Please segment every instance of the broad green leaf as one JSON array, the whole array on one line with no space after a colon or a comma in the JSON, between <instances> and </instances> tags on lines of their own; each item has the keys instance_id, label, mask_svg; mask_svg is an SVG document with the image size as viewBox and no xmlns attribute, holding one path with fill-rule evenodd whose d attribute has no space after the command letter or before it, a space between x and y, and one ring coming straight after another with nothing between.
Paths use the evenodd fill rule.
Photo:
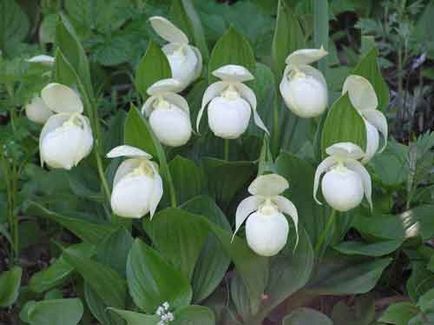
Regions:
<instances>
[{"instance_id":1,"label":"broad green leaf","mask_svg":"<svg viewBox=\"0 0 434 325\"><path fill-rule=\"evenodd\" d=\"M292 6L295 5L288 0L279 0L278 5L276 24L273 39L272 47L273 69L277 79L281 78L285 65L285 58L291 53L296 50L304 47L304 36L298 19L294 12Z\"/></svg>"},{"instance_id":2,"label":"broad green leaf","mask_svg":"<svg viewBox=\"0 0 434 325\"><path fill-rule=\"evenodd\" d=\"M427 266L427 269L434 273L434 254L430 259Z\"/></svg>"},{"instance_id":3,"label":"broad green leaf","mask_svg":"<svg viewBox=\"0 0 434 325\"><path fill-rule=\"evenodd\" d=\"M376 48L373 48L362 58L352 72L352 74L360 75L368 79L373 86L377 95L378 99L379 109L384 110L388 106L389 102L389 90L387 85L382 76L379 66L377 62L378 52Z\"/></svg>"},{"instance_id":4,"label":"broad green leaf","mask_svg":"<svg viewBox=\"0 0 434 325\"><path fill-rule=\"evenodd\" d=\"M84 85L87 95L92 96L93 93L89 69L89 63L84 50L72 26L65 16L61 15L56 28L56 44L60 49L65 57L79 77L82 84Z\"/></svg>"},{"instance_id":5,"label":"broad green leaf","mask_svg":"<svg viewBox=\"0 0 434 325\"><path fill-rule=\"evenodd\" d=\"M417 304L423 312L434 312L434 288L433 288L429 290L420 297L417 303Z\"/></svg>"},{"instance_id":6,"label":"broad green leaf","mask_svg":"<svg viewBox=\"0 0 434 325\"><path fill-rule=\"evenodd\" d=\"M250 162L238 161L240 162L230 162L213 158L202 158L202 165L204 169L204 172L208 179L208 190L211 196L215 198L218 204L224 208L230 204L236 194L247 185L247 184L254 176L256 172L256 169L254 164Z\"/></svg>"},{"instance_id":7,"label":"broad green leaf","mask_svg":"<svg viewBox=\"0 0 434 325\"><path fill-rule=\"evenodd\" d=\"M241 277L239 273L234 273L230 280L230 292L231 300L235 306L238 317L247 322L251 315L256 314L257 310L252 310L252 305L249 298L249 293L246 286Z\"/></svg>"},{"instance_id":8,"label":"broad green leaf","mask_svg":"<svg viewBox=\"0 0 434 325\"><path fill-rule=\"evenodd\" d=\"M171 16L174 20L175 24L188 35L190 36L190 42L197 46L201 53L205 62L209 56L209 52L206 41L202 24L199 16L194 6L194 1L190 0L173 0L171 4L171 8L170 12Z\"/></svg>"},{"instance_id":9,"label":"broad green leaf","mask_svg":"<svg viewBox=\"0 0 434 325\"><path fill-rule=\"evenodd\" d=\"M32 275L29 283L29 287L33 292L41 293L53 288L65 282L70 276L74 269L71 265L66 262L62 253L59 258L53 263L46 268ZM82 256L90 258L94 253L95 249L92 245L82 242L84 243L75 244L68 247L64 250L71 251Z\"/></svg>"},{"instance_id":10,"label":"broad green leaf","mask_svg":"<svg viewBox=\"0 0 434 325\"><path fill-rule=\"evenodd\" d=\"M18 266L13 266L10 270L0 273L0 307L8 307L14 303L18 297L20 285L21 284L22 268Z\"/></svg>"},{"instance_id":11,"label":"broad green leaf","mask_svg":"<svg viewBox=\"0 0 434 325\"><path fill-rule=\"evenodd\" d=\"M351 258L345 258L340 256L335 258L324 259L322 264L318 268L318 272L309 284L308 289L312 294L323 295L338 295L359 294L368 292L375 286L383 271L391 262L393 258L385 258L368 261L364 259L363 260Z\"/></svg>"},{"instance_id":12,"label":"broad green leaf","mask_svg":"<svg viewBox=\"0 0 434 325\"><path fill-rule=\"evenodd\" d=\"M77 76L72 66L68 61L65 56L59 48L57 48L55 54L55 61L53 69L53 80L64 85L70 86L74 86L77 82L76 77Z\"/></svg>"},{"instance_id":13,"label":"broad green leaf","mask_svg":"<svg viewBox=\"0 0 434 325\"><path fill-rule=\"evenodd\" d=\"M177 270L181 271L186 278L191 279L195 265L203 246L209 232L208 225L195 215L186 211L176 208L168 208L157 213L152 220L146 218L143 223L143 227L155 246L164 258L172 264Z\"/></svg>"},{"instance_id":14,"label":"broad green leaf","mask_svg":"<svg viewBox=\"0 0 434 325\"><path fill-rule=\"evenodd\" d=\"M234 64L244 66L253 74L255 67L255 57L252 49L247 39L234 29L233 27L229 27L229 28L216 43L211 53L208 68L208 82L213 82L217 79L212 74L213 71L222 66L229 64Z\"/></svg>"},{"instance_id":15,"label":"broad green leaf","mask_svg":"<svg viewBox=\"0 0 434 325\"><path fill-rule=\"evenodd\" d=\"M316 310L309 308L301 307L294 310L289 314L285 316L282 322L282 325L333 325L331 319L324 314Z\"/></svg>"},{"instance_id":16,"label":"broad green leaf","mask_svg":"<svg viewBox=\"0 0 434 325\"><path fill-rule=\"evenodd\" d=\"M376 215L372 216L356 215L352 222L352 226L360 233L370 235L380 239L395 240L403 240L405 237L405 230L401 219L396 215Z\"/></svg>"},{"instance_id":17,"label":"broad green leaf","mask_svg":"<svg viewBox=\"0 0 434 325\"><path fill-rule=\"evenodd\" d=\"M181 156L177 156L169 162L169 167L172 177L176 191L178 203L182 203L198 195L202 194L205 186L204 176L201 169L193 161L188 159Z\"/></svg>"},{"instance_id":18,"label":"broad green leaf","mask_svg":"<svg viewBox=\"0 0 434 325\"><path fill-rule=\"evenodd\" d=\"M94 317L102 324L107 325L125 325L125 323L121 317L116 314L110 312L107 308L112 308L111 306L104 302L102 298L93 290L88 282L84 282L84 294L86 301L87 306L91 312Z\"/></svg>"},{"instance_id":19,"label":"broad green leaf","mask_svg":"<svg viewBox=\"0 0 434 325\"><path fill-rule=\"evenodd\" d=\"M111 268L101 263L94 261L89 258L81 256L75 253L64 250L64 258L83 278L107 306L110 306L118 308L123 308L125 305L125 301L127 292L126 284L119 274Z\"/></svg>"},{"instance_id":20,"label":"broad green leaf","mask_svg":"<svg viewBox=\"0 0 434 325\"><path fill-rule=\"evenodd\" d=\"M419 309L412 303L408 302L399 302L390 305L384 312L378 320L383 323L399 325L409 325L409 320L415 316L419 313Z\"/></svg>"},{"instance_id":21,"label":"broad green leaf","mask_svg":"<svg viewBox=\"0 0 434 325\"><path fill-rule=\"evenodd\" d=\"M434 273L427 270L425 262L418 260L414 260L411 264L411 274L406 284L408 294L413 301L417 301L427 292L434 287Z\"/></svg>"},{"instance_id":22,"label":"broad green leaf","mask_svg":"<svg viewBox=\"0 0 434 325\"><path fill-rule=\"evenodd\" d=\"M96 256L95 259L99 262L109 266L116 271L123 277L125 277L125 270L128 253L130 249L133 242L133 238L128 230L122 227L112 233L103 241L97 246Z\"/></svg>"},{"instance_id":23,"label":"broad green leaf","mask_svg":"<svg viewBox=\"0 0 434 325\"><path fill-rule=\"evenodd\" d=\"M151 41L148 43L148 47L144 55L141 59L136 69L135 78L134 82L137 91L139 92L143 99L146 99L148 96L146 92L149 87L154 83L159 80L171 77L171 71L169 63L165 55L158 45L155 42Z\"/></svg>"},{"instance_id":24,"label":"broad green leaf","mask_svg":"<svg viewBox=\"0 0 434 325\"><path fill-rule=\"evenodd\" d=\"M400 217L403 221L406 228L406 234L409 236L420 235L423 240L429 240L434 238L434 217L433 219L434 204L428 204L424 205L420 205L416 207L401 214Z\"/></svg>"},{"instance_id":25,"label":"broad green leaf","mask_svg":"<svg viewBox=\"0 0 434 325\"><path fill-rule=\"evenodd\" d=\"M49 210L44 207L38 203L31 201L28 207L27 212L37 216L41 216L50 220L58 223L62 226L66 228L73 233L82 240L91 244L97 245L102 241L111 233L117 229L114 225L104 224L99 224L86 221L82 219L64 216L55 212Z\"/></svg>"},{"instance_id":26,"label":"broad green leaf","mask_svg":"<svg viewBox=\"0 0 434 325\"><path fill-rule=\"evenodd\" d=\"M376 310L373 297L369 293L365 295L360 295L356 297L350 306L346 304L344 299L339 301L338 303L334 305L332 310L331 317L335 325L357 324L361 325L366 324L372 324L376 319Z\"/></svg>"},{"instance_id":27,"label":"broad green leaf","mask_svg":"<svg viewBox=\"0 0 434 325\"><path fill-rule=\"evenodd\" d=\"M323 128L321 142L321 150L324 157L326 155L325 150L333 144L341 142L351 142L358 145L364 151L366 147L366 128L363 119L352 105L349 99L348 94L344 94L335 101L328 112Z\"/></svg>"},{"instance_id":28,"label":"broad green leaf","mask_svg":"<svg viewBox=\"0 0 434 325\"><path fill-rule=\"evenodd\" d=\"M366 243L358 241L344 241L333 247L334 249L343 254L350 255L361 255L377 257L382 256L389 254L398 249L401 245L403 241L401 240L387 240L371 243Z\"/></svg>"},{"instance_id":29,"label":"broad green leaf","mask_svg":"<svg viewBox=\"0 0 434 325\"><path fill-rule=\"evenodd\" d=\"M204 306L195 305L191 305L180 309L175 312L175 319L173 322L174 325L215 325L215 319L213 311L211 309Z\"/></svg>"},{"instance_id":30,"label":"broad green leaf","mask_svg":"<svg viewBox=\"0 0 434 325\"><path fill-rule=\"evenodd\" d=\"M20 318L26 322L32 325L63 324L61 325L75 325L80 323L84 310L80 298L70 298L68 299L55 299L40 301L39 302L31 301L26 304L20 314Z\"/></svg>"},{"instance_id":31,"label":"broad green leaf","mask_svg":"<svg viewBox=\"0 0 434 325\"><path fill-rule=\"evenodd\" d=\"M127 263L127 279L130 294L137 307L148 313L154 313L158 307L164 302L168 302L171 308L175 309L189 305L192 295L192 291L189 283L186 277L175 268L164 260L156 251L145 244L140 239L136 239L133 244L129 253Z\"/></svg>"},{"instance_id":32,"label":"broad green leaf","mask_svg":"<svg viewBox=\"0 0 434 325\"><path fill-rule=\"evenodd\" d=\"M262 309L266 314L295 292L301 288L309 281L314 264L314 252L308 236L304 229L301 225L299 228L299 241L297 246L294 251L295 243L295 230L293 227L288 242L282 253L272 258L270 264L270 277L265 292L270 298L264 302Z\"/></svg>"},{"instance_id":33,"label":"broad green leaf","mask_svg":"<svg viewBox=\"0 0 434 325\"><path fill-rule=\"evenodd\" d=\"M230 259L220 247L219 241L213 234L209 234L206 240L196 264L191 282L193 289L193 302L200 302L212 293L221 282L225 275L230 263ZM212 199L204 196L199 196L185 203L182 208L193 213L202 215L213 223L228 231L232 231L226 217Z\"/></svg>"},{"instance_id":34,"label":"broad green leaf","mask_svg":"<svg viewBox=\"0 0 434 325\"><path fill-rule=\"evenodd\" d=\"M14 47L20 43L26 36L29 30L29 19L20 7L15 0L0 0L0 50L8 55L9 52L13 53Z\"/></svg>"},{"instance_id":35,"label":"broad green leaf","mask_svg":"<svg viewBox=\"0 0 434 325\"><path fill-rule=\"evenodd\" d=\"M127 325L154 325L158 323L160 319L157 315L148 315L136 312L126 310L122 310L114 308L109 308L110 311L112 311L117 314L124 319L127 323Z\"/></svg>"}]
</instances>

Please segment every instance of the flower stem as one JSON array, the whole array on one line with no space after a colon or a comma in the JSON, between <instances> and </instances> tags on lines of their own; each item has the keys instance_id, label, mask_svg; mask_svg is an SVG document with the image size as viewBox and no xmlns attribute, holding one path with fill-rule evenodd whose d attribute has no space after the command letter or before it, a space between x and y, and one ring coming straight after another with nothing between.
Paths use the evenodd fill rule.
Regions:
<instances>
[{"instance_id":1,"label":"flower stem","mask_svg":"<svg viewBox=\"0 0 434 325\"><path fill-rule=\"evenodd\" d=\"M322 255L321 252L323 248L323 245L327 235L329 235L330 232L331 234L333 230L332 228L334 224L334 220L336 215L336 210L332 209L332 210L329 216L325 227L321 234L315 246L315 255L320 256L318 255Z\"/></svg>"},{"instance_id":2,"label":"flower stem","mask_svg":"<svg viewBox=\"0 0 434 325\"><path fill-rule=\"evenodd\" d=\"M229 161L229 146L230 144L228 139L225 139L224 142L224 159L225 161Z\"/></svg>"}]
</instances>

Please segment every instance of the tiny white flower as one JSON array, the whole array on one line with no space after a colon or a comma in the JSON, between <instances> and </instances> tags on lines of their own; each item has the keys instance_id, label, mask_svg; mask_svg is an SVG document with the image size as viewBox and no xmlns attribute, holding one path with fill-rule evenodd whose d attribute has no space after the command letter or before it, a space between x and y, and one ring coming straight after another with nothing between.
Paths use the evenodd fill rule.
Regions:
<instances>
[{"instance_id":1,"label":"tiny white flower","mask_svg":"<svg viewBox=\"0 0 434 325\"><path fill-rule=\"evenodd\" d=\"M363 118L366 126L367 136L366 153L362 160L363 164L369 162L378 150L379 146L379 133L381 133L384 139L380 152L383 151L387 144L388 126L386 116L377 109L378 105L378 99L374 89L370 82L364 77L357 75L349 75L346 79L343 86L342 93L344 94L348 92L349 98L352 104L358 112Z\"/></svg>"},{"instance_id":2,"label":"tiny white flower","mask_svg":"<svg viewBox=\"0 0 434 325\"><path fill-rule=\"evenodd\" d=\"M298 242L298 215L297 210L292 202L280 194L288 188L288 182L282 176L275 174L268 174L256 178L251 184L247 190L253 195L243 200L242 200L237 208L236 215L236 226L234 236L246 219L246 238L249 246L256 254L264 256L271 256L275 255L286 245L289 227L285 214L289 215L292 219L294 223Z\"/></svg>"},{"instance_id":3,"label":"tiny white flower","mask_svg":"<svg viewBox=\"0 0 434 325\"><path fill-rule=\"evenodd\" d=\"M42 98L38 96L34 96L31 102L26 105L25 106L25 111L27 118L33 122L40 124L44 124L53 113L48 107L42 99Z\"/></svg>"},{"instance_id":4,"label":"tiny white flower","mask_svg":"<svg viewBox=\"0 0 434 325\"><path fill-rule=\"evenodd\" d=\"M176 26L164 17L154 16L149 19L152 27L158 35L168 42L162 49L166 56L171 67L172 77L180 82L182 91L186 87L199 77L202 69L202 57L200 52L196 47L189 45L188 37Z\"/></svg>"},{"instance_id":5,"label":"tiny white flower","mask_svg":"<svg viewBox=\"0 0 434 325\"><path fill-rule=\"evenodd\" d=\"M284 71L280 86L280 92L287 107L296 115L303 118L309 118L317 116L323 113L327 106L328 98L327 84L321 72L310 65L312 63L320 59L328 54L322 47L319 49L303 49L295 51L288 56L285 62L287 65Z\"/></svg>"},{"instance_id":6,"label":"tiny white flower","mask_svg":"<svg viewBox=\"0 0 434 325\"><path fill-rule=\"evenodd\" d=\"M165 145L174 147L181 146L187 143L191 136L192 130L188 103L184 98L176 93L181 87L180 83L174 79L163 79L158 81L148 88L147 92L150 96L143 105L142 112L148 117L151 128L160 142Z\"/></svg>"},{"instance_id":7,"label":"tiny white flower","mask_svg":"<svg viewBox=\"0 0 434 325\"><path fill-rule=\"evenodd\" d=\"M318 204L321 204L316 197L321 175L325 172L321 185L323 195L328 204L337 211L345 212L359 205L365 195L372 210L371 191L371 179L369 174L365 168L358 160L364 157L364 153L359 146L349 142L343 142L334 144L325 150L329 156L322 161L318 166L315 175L313 193L314 198Z\"/></svg>"},{"instance_id":8,"label":"tiny white flower","mask_svg":"<svg viewBox=\"0 0 434 325\"><path fill-rule=\"evenodd\" d=\"M55 60L54 57L47 55L36 55L38 56L33 56L33 57L27 60L27 62L34 63L39 63L44 65L51 66L53 65Z\"/></svg>"},{"instance_id":9,"label":"tiny white flower","mask_svg":"<svg viewBox=\"0 0 434 325\"><path fill-rule=\"evenodd\" d=\"M82 115L83 109L83 105L78 94L69 87L56 83L51 83L41 90L41 97L46 106L56 114L49 117L41 131L39 139L39 145L41 164L45 163L52 168L57 168L70 169L77 164L91 152L93 145L93 139L92 132L88 118Z\"/></svg>"},{"instance_id":10,"label":"tiny white flower","mask_svg":"<svg viewBox=\"0 0 434 325\"><path fill-rule=\"evenodd\" d=\"M268 131L256 110L257 102L255 94L249 87L242 83L243 82L254 79L253 75L244 67L237 65L225 65L212 72L214 76L218 77L222 80L211 84L206 90L203 97L201 108L198 115L196 125L197 130L199 131L199 125L205 108L208 104L208 121L211 131L217 136L226 139L235 139L245 132L248 126L252 111L255 124L268 134Z\"/></svg>"},{"instance_id":11,"label":"tiny white flower","mask_svg":"<svg viewBox=\"0 0 434 325\"><path fill-rule=\"evenodd\" d=\"M152 218L163 194L163 187L162 180L158 172L158 165L154 162L150 160L152 156L138 148L126 145L122 145L112 149L107 155L108 158L124 157L130 157L121 163L116 172L114 177L112 194L111 195L111 207L117 216L130 218L140 218L149 213Z\"/></svg>"}]
</instances>

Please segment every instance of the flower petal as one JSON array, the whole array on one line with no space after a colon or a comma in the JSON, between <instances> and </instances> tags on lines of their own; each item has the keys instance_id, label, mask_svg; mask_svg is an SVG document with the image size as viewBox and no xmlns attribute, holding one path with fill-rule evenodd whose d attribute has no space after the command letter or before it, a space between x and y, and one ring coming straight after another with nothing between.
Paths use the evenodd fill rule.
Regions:
<instances>
[{"instance_id":1,"label":"flower petal","mask_svg":"<svg viewBox=\"0 0 434 325\"><path fill-rule=\"evenodd\" d=\"M170 43L185 44L185 45L189 43L188 37L181 30L168 20L166 18L159 16L152 16L149 20L153 28L158 35Z\"/></svg>"},{"instance_id":2,"label":"flower petal","mask_svg":"<svg viewBox=\"0 0 434 325\"><path fill-rule=\"evenodd\" d=\"M297 50L293 52L286 58L285 63L292 66L307 65L319 60L328 54L328 52L322 47L319 49L303 49Z\"/></svg>"},{"instance_id":3,"label":"flower petal","mask_svg":"<svg viewBox=\"0 0 434 325\"><path fill-rule=\"evenodd\" d=\"M322 205L322 204L317 198L317 191L319 186L320 180L321 175L329 169L334 165L336 164L336 159L332 156L324 159L318 166L316 170L314 178L313 193L314 200L319 204Z\"/></svg>"},{"instance_id":4,"label":"flower petal","mask_svg":"<svg viewBox=\"0 0 434 325\"><path fill-rule=\"evenodd\" d=\"M254 79L254 77L248 70L248 69L242 66L238 65L225 65L213 71L212 74L217 77L223 80L224 81L235 81L242 82L252 80Z\"/></svg>"},{"instance_id":5,"label":"flower petal","mask_svg":"<svg viewBox=\"0 0 434 325\"><path fill-rule=\"evenodd\" d=\"M363 184L365 195L371 209L372 210L373 209L372 198L371 200L372 190L371 177L366 169L360 162L353 160L345 163L345 166L355 172L361 177Z\"/></svg>"},{"instance_id":6,"label":"flower petal","mask_svg":"<svg viewBox=\"0 0 434 325\"><path fill-rule=\"evenodd\" d=\"M64 85L57 83L50 83L42 89L41 93L41 97L49 108L53 111L57 113L83 113L83 105L81 100L78 94L72 89Z\"/></svg>"},{"instance_id":7,"label":"flower petal","mask_svg":"<svg viewBox=\"0 0 434 325\"><path fill-rule=\"evenodd\" d=\"M378 106L378 99L375 91L371 83L365 78L361 76L357 75L349 75L346 79L343 85L342 94L348 92L349 98L352 104L356 109L360 111L376 109Z\"/></svg>"},{"instance_id":8,"label":"flower petal","mask_svg":"<svg viewBox=\"0 0 434 325\"><path fill-rule=\"evenodd\" d=\"M232 241L234 237L238 231L241 226L250 214L257 210L259 206L259 205L265 200L256 196L250 196L241 201L237 208L236 212L235 229L232 239Z\"/></svg>"},{"instance_id":9,"label":"flower petal","mask_svg":"<svg viewBox=\"0 0 434 325\"><path fill-rule=\"evenodd\" d=\"M190 46L193 51L196 55L198 59L197 65L196 65L195 69L195 73L193 79L194 80L196 80L200 75L202 71L203 65L203 61L201 53L199 49L193 46Z\"/></svg>"},{"instance_id":10,"label":"flower petal","mask_svg":"<svg viewBox=\"0 0 434 325\"><path fill-rule=\"evenodd\" d=\"M43 166L44 162L41 153L41 148L42 142L46 134L59 127L70 118L70 114L57 114L50 116L44 125L41 131L39 138L39 149L41 166Z\"/></svg>"},{"instance_id":11,"label":"flower petal","mask_svg":"<svg viewBox=\"0 0 434 325\"><path fill-rule=\"evenodd\" d=\"M150 86L147 90L148 95L152 96L169 92L177 93L178 92L182 89L182 85L178 80L171 78L167 78L169 79L163 79L159 80Z\"/></svg>"},{"instance_id":12,"label":"flower petal","mask_svg":"<svg viewBox=\"0 0 434 325\"><path fill-rule=\"evenodd\" d=\"M47 55L36 55L38 56L34 56L31 58L26 60L27 62L34 63L39 63L50 66L53 65L54 61L54 57Z\"/></svg>"},{"instance_id":13,"label":"flower petal","mask_svg":"<svg viewBox=\"0 0 434 325\"><path fill-rule=\"evenodd\" d=\"M362 158L365 154L361 148L357 145L353 143L349 142L339 142L341 143L336 143L326 148L326 152L329 156L333 156L345 159L357 159L355 160Z\"/></svg>"},{"instance_id":14,"label":"flower petal","mask_svg":"<svg viewBox=\"0 0 434 325\"><path fill-rule=\"evenodd\" d=\"M162 97L170 103L180 108L187 113L189 113L189 107L188 103L185 99L185 98L178 94L172 93L168 93L166 94Z\"/></svg>"},{"instance_id":15,"label":"flower petal","mask_svg":"<svg viewBox=\"0 0 434 325\"><path fill-rule=\"evenodd\" d=\"M298 214L297 209L293 203L290 200L283 196L277 196L272 200L277 206L280 211L289 216L290 216L293 221L295 227L296 233L296 242L295 246L296 248L299 240L298 225Z\"/></svg>"},{"instance_id":16,"label":"flower petal","mask_svg":"<svg viewBox=\"0 0 434 325\"><path fill-rule=\"evenodd\" d=\"M142 107L141 109L141 113L147 117L151 114L153 107L154 102L158 99L157 98L156 96L150 96L145 102Z\"/></svg>"},{"instance_id":17,"label":"flower petal","mask_svg":"<svg viewBox=\"0 0 434 325\"><path fill-rule=\"evenodd\" d=\"M387 145L388 131L388 127L387 120L383 113L378 110L374 109L372 110L364 110L362 113L363 117L371 124L382 134L384 138L384 142L382 147L380 150L380 152L384 150Z\"/></svg>"},{"instance_id":18,"label":"flower petal","mask_svg":"<svg viewBox=\"0 0 434 325\"><path fill-rule=\"evenodd\" d=\"M248 192L254 195L258 195L264 197L273 197L278 195L285 191L289 186L287 180L283 177L277 174L269 174L265 175L262 175L258 177L252 182L248 188Z\"/></svg>"},{"instance_id":19,"label":"flower petal","mask_svg":"<svg viewBox=\"0 0 434 325\"><path fill-rule=\"evenodd\" d=\"M129 157L142 157L146 159L151 159L152 157L151 155L144 151L138 148L128 145L121 145L112 149L106 156L107 158L111 158L124 157L122 156Z\"/></svg>"},{"instance_id":20,"label":"flower petal","mask_svg":"<svg viewBox=\"0 0 434 325\"><path fill-rule=\"evenodd\" d=\"M247 86L241 83L237 83L235 86L238 90L240 93L241 97L242 97L248 101L251 107L255 124L269 135L269 132L258 113L256 109L257 105L257 100L255 94L252 89L251 89Z\"/></svg>"},{"instance_id":21,"label":"flower petal","mask_svg":"<svg viewBox=\"0 0 434 325\"><path fill-rule=\"evenodd\" d=\"M157 171L154 177L154 186L151 198L150 199L149 205L150 209L150 219L152 219L158 205L163 195L163 184L161 176L160 176Z\"/></svg>"},{"instance_id":22,"label":"flower petal","mask_svg":"<svg viewBox=\"0 0 434 325\"><path fill-rule=\"evenodd\" d=\"M196 129L199 134L199 128L201 117L202 119L203 112L207 104L215 97L219 96L222 91L228 86L228 83L224 81L219 81L212 84L206 89L202 99L202 103L201 108L199 111L196 122Z\"/></svg>"}]
</instances>

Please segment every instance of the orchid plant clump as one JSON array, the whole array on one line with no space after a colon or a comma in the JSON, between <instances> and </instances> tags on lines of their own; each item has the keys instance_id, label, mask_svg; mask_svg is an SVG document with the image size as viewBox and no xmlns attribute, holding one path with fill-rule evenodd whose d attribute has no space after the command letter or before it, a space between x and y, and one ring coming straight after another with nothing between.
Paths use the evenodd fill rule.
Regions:
<instances>
[{"instance_id":1,"label":"orchid plant clump","mask_svg":"<svg viewBox=\"0 0 434 325\"><path fill-rule=\"evenodd\" d=\"M192 0L173 0L169 21L164 10L146 12L147 49L141 59L123 64L120 73L116 64L98 67L97 60L106 59L102 49L96 54L83 47L75 30L76 21L68 19L68 10L60 18L56 31L55 56L36 55L25 63L44 71L46 80L27 95L23 110L33 131L37 129L41 167L27 170L27 174L38 173L49 180L25 188L22 193L29 196L26 208L29 214L59 223L73 240L67 244L58 233L53 238L61 254L51 265L31 276L28 284L29 298L20 316L25 323L36 324L37 314L49 324L60 317L59 310L73 310L70 325L89 320L104 324L234 324L291 323L306 313L309 317L300 323L310 323L316 316L307 308L299 309L299 302L325 294L353 296L372 290L391 261L388 256L406 239L376 236L366 224L375 221L376 215L390 215L383 202L391 199L390 190L375 190L380 182L378 154L388 153L388 126L384 111L387 100L374 49L361 59L357 67L339 70L339 76L330 81L337 58L327 38L320 41L309 34L295 40L305 29L292 20L289 4L279 1L277 14L269 18L277 21L271 54L255 53L246 38L231 26L211 49L207 47L215 41L207 37ZM35 187L44 190L47 185L46 198L40 202L30 195ZM106 84L98 85L101 70L110 77ZM62 285L68 285L68 295L78 298L63 298ZM66 179L47 184L55 174ZM120 31L134 29L135 25L120 25ZM66 190L74 194L58 203ZM345 236L351 227L355 235Z\"/></svg>"}]
</instances>

